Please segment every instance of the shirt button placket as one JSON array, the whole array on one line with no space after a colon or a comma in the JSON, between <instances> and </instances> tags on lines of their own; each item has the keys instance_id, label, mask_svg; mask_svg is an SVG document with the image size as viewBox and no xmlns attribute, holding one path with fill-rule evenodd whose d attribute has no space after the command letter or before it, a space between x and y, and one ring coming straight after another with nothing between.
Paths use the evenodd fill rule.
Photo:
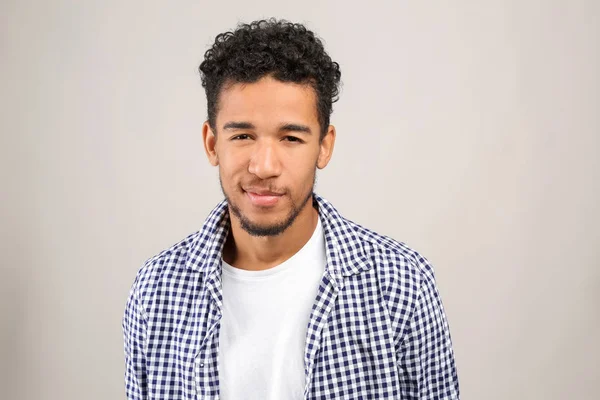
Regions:
<instances>
[{"instance_id":1,"label":"shirt button placket","mask_svg":"<svg viewBox=\"0 0 600 400\"><path fill-rule=\"evenodd\" d=\"M204 368L204 363L200 361L202 360L202 356L200 356L195 360L196 380L196 389L197 399L205 399L204 394L202 390L202 386L201 386L204 378L203 378L205 374L203 370Z\"/></svg>"}]
</instances>

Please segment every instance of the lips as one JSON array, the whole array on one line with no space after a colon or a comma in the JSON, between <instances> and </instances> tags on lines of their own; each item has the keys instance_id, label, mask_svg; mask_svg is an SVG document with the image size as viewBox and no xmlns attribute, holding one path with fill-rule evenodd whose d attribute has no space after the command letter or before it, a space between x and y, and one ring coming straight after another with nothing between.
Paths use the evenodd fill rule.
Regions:
<instances>
[{"instance_id":1,"label":"lips","mask_svg":"<svg viewBox=\"0 0 600 400\"><path fill-rule=\"evenodd\" d=\"M253 189L249 189L245 191L245 192L248 197L253 205L261 207L268 207L273 206L279 201L283 194L281 194L265 190Z\"/></svg>"}]
</instances>

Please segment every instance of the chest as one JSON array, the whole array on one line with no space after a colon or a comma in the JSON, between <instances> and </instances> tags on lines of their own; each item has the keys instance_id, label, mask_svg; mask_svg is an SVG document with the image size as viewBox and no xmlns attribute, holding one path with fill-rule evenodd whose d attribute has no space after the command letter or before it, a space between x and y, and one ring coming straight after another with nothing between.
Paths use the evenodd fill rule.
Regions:
<instances>
[{"instance_id":1,"label":"chest","mask_svg":"<svg viewBox=\"0 0 600 400\"><path fill-rule=\"evenodd\" d=\"M325 273L308 302L310 306L305 325L297 325L304 337L302 345L288 351L302 351L304 375L304 399L348 399L364 397L381 398L397 395L398 380L393 332L385 302L380 292L374 275L366 274L348 279L342 288L337 288ZM161 346L157 342L149 347L150 375L169 369L173 370L172 377L169 381L173 392L180 393L182 399L204 399L219 398L221 345L223 337L232 331L227 322L224 312L227 308L222 298L216 297L208 290L188 302L180 311L181 317L174 326L168 338L163 337ZM152 334L149 345L157 336Z\"/></svg>"}]
</instances>

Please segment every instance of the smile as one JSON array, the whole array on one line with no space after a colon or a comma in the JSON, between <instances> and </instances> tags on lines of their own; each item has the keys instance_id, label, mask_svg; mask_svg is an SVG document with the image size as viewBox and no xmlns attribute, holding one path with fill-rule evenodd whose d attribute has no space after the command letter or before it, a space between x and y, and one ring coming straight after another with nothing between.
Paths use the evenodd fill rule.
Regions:
<instances>
[{"instance_id":1,"label":"smile","mask_svg":"<svg viewBox=\"0 0 600 400\"><path fill-rule=\"evenodd\" d=\"M270 193L260 194L248 191L244 191L250 200L253 205L261 207L267 207L274 206L280 199L284 195Z\"/></svg>"}]
</instances>

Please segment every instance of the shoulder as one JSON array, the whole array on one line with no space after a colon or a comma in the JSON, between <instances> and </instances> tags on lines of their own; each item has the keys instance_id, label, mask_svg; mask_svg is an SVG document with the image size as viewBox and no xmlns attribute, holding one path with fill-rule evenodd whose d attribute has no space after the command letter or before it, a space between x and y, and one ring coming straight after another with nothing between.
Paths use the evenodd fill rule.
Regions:
<instances>
[{"instance_id":1,"label":"shoulder","mask_svg":"<svg viewBox=\"0 0 600 400\"><path fill-rule=\"evenodd\" d=\"M435 308L440 304L433 266L425 256L405 243L375 232L357 224L349 221L349 225L354 230L357 240L361 243L365 258L370 267L370 276L378 286L379 291L386 306L391 320L397 342L398 344L411 321L421 308L428 313L434 312ZM428 305L423 305L423 299L431 299L435 301Z\"/></svg>"},{"instance_id":2,"label":"shoulder","mask_svg":"<svg viewBox=\"0 0 600 400\"><path fill-rule=\"evenodd\" d=\"M371 267L374 268L383 288L391 289L399 285L417 291L424 285L435 285L435 275L433 266L423 254L403 242L376 232L352 221L345 219L346 223L355 233L357 240L361 243L365 258L370 261Z\"/></svg>"},{"instance_id":3,"label":"shoulder","mask_svg":"<svg viewBox=\"0 0 600 400\"><path fill-rule=\"evenodd\" d=\"M363 271L367 269L375 271L383 288L390 288L397 284L411 287L416 291L425 281L433 284L435 280L433 268L429 261L420 253L403 242L378 233L359 224L343 216L331 203L321 196L315 193L315 199L321 214L330 227L330 234L339 243L339 248L343 250L345 260L352 259L361 259L360 263L367 266L358 269Z\"/></svg>"},{"instance_id":4,"label":"shoulder","mask_svg":"<svg viewBox=\"0 0 600 400\"><path fill-rule=\"evenodd\" d=\"M135 293L137 298L142 300L154 291L166 281L170 281L175 277L180 275L186 273L188 260L192 254L194 246L197 243L200 232L196 232L189 235L185 238L146 260L138 270L131 290Z\"/></svg>"}]
</instances>

